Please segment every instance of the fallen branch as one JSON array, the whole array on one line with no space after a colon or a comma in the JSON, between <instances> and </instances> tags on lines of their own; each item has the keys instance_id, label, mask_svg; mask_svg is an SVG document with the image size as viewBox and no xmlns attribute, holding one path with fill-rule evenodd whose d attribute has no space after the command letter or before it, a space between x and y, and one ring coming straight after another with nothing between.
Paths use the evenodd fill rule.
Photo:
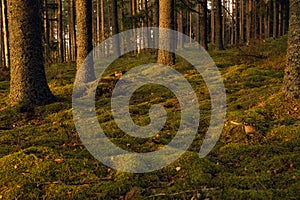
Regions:
<instances>
[{"instance_id":1,"label":"fallen branch","mask_svg":"<svg viewBox=\"0 0 300 200\"><path fill-rule=\"evenodd\" d=\"M260 59L264 59L268 57L266 56L253 54L249 54L244 51L239 47L237 47L242 53L243 55L241 56L252 57Z\"/></svg>"}]
</instances>

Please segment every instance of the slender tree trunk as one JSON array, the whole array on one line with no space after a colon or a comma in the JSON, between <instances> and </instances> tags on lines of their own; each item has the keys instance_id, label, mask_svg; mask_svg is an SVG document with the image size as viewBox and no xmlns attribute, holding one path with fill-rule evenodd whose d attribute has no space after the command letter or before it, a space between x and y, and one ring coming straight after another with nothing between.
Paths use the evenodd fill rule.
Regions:
<instances>
[{"instance_id":1,"label":"slender tree trunk","mask_svg":"<svg viewBox=\"0 0 300 200\"><path fill-rule=\"evenodd\" d=\"M183 33L183 13L182 9L180 9L178 14L177 17L177 31L180 33ZM177 44L178 48L182 48L184 47L183 38L182 36L181 38L179 33L178 37L178 41Z\"/></svg>"},{"instance_id":2,"label":"slender tree trunk","mask_svg":"<svg viewBox=\"0 0 300 200\"><path fill-rule=\"evenodd\" d=\"M215 0L211 0L211 40L212 44L215 44Z\"/></svg>"},{"instance_id":3,"label":"slender tree trunk","mask_svg":"<svg viewBox=\"0 0 300 200\"><path fill-rule=\"evenodd\" d=\"M92 23L92 0L76 0L76 11L77 33L77 49L77 70L80 70L80 75L82 75L78 78L78 82L86 83L95 80L95 77L93 64L93 60L94 59L90 58L90 63L86 63L83 65L84 61L93 48Z\"/></svg>"},{"instance_id":4,"label":"slender tree trunk","mask_svg":"<svg viewBox=\"0 0 300 200\"><path fill-rule=\"evenodd\" d=\"M290 0L290 15L288 44L287 59L287 66L285 72L284 82L284 86L285 92L287 97L290 97L299 99L300 97L300 53L299 55L300 49L300 40L299 42L300 34L300 0Z\"/></svg>"},{"instance_id":5,"label":"slender tree trunk","mask_svg":"<svg viewBox=\"0 0 300 200\"><path fill-rule=\"evenodd\" d=\"M73 58L74 61L77 60L77 40L76 25L76 6L74 1L76 0L71 0L72 4L72 30L73 34L71 35L73 35L72 40L72 48L74 57Z\"/></svg>"},{"instance_id":6,"label":"slender tree trunk","mask_svg":"<svg viewBox=\"0 0 300 200\"><path fill-rule=\"evenodd\" d=\"M236 0L235 5L235 43L238 44L240 43L240 4L239 0Z\"/></svg>"},{"instance_id":7,"label":"slender tree trunk","mask_svg":"<svg viewBox=\"0 0 300 200\"><path fill-rule=\"evenodd\" d=\"M208 18L207 14L208 10L207 5L207 0L203 0L203 4L201 5L200 6L200 14L201 12L200 21L200 32L201 32L200 36L201 40L200 42L203 48L206 48L204 49L208 50Z\"/></svg>"},{"instance_id":8,"label":"slender tree trunk","mask_svg":"<svg viewBox=\"0 0 300 200\"><path fill-rule=\"evenodd\" d=\"M3 69L7 68L6 67L3 61L3 57L4 53L3 52L3 37L2 30L3 32L2 23L3 25L2 20L2 16L0 13L0 70ZM2 4L0 4L0 10L2 10Z\"/></svg>"},{"instance_id":9,"label":"slender tree trunk","mask_svg":"<svg viewBox=\"0 0 300 200\"><path fill-rule=\"evenodd\" d=\"M223 42L223 38L222 33L223 33L222 20L222 3L221 1L223 0L216 0L216 48L219 50L224 50Z\"/></svg>"},{"instance_id":10,"label":"slender tree trunk","mask_svg":"<svg viewBox=\"0 0 300 200\"><path fill-rule=\"evenodd\" d=\"M201 4L198 2L196 5L196 10L198 13L196 15L196 20L195 18L196 22L196 28L195 35L195 39L199 44L201 39L200 33L201 19L200 20L201 16L200 10Z\"/></svg>"},{"instance_id":11,"label":"slender tree trunk","mask_svg":"<svg viewBox=\"0 0 300 200\"><path fill-rule=\"evenodd\" d=\"M252 14L253 4L253 0L248 0L247 5L247 13L246 28L246 32L247 44L249 44L252 37L253 27L253 18L252 16L253 12Z\"/></svg>"},{"instance_id":12,"label":"slender tree trunk","mask_svg":"<svg viewBox=\"0 0 300 200\"><path fill-rule=\"evenodd\" d=\"M102 43L105 39L105 20L104 5L104 0L100 0L101 8L101 41Z\"/></svg>"},{"instance_id":13,"label":"slender tree trunk","mask_svg":"<svg viewBox=\"0 0 300 200\"><path fill-rule=\"evenodd\" d=\"M11 75L10 94L9 98L11 104L28 105L34 104L39 105L46 104L54 101L55 99L51 93L47 83L44 68L44 66L42 36L42 21L40 0L9 0L8 2L10 39L11 57Z\"/></svg>"},{"instance_id":14,"label":"slender tree trunk","mask_svg":"<svg viewBox=\"0 0 300 200\"><path fill-rule=\"evenodd\" d=\"M244 18L245 14L244 9L245 11L244 7L245 8L244 0L240 0L240 39L243 44L245 41L244 25Z\"/></svg>"},{"instance_id":15,"label":"slender tree trunk","mask_svg":"<svg viewBox=\"0 0 300 200\"><path fill-rule=\"evenodd\" d=\"M277 0L273 0L273 37L276 38L278 34L278 9Z\"/></svg>"},{"instance_id":16,"label":"slender tree trunk","mask_svg":"<svg viewBox=\"0 0 300 200\"><path fill-rule=\"evenodd\" d=\"M97 44L98 46L101 42L101 13L100 15L101 11L101 3L100 1L102 0L98 0L96 1L97 13L96 11L97 15L96 17L97 19Z\"/></svg>"},{"instance_id":17,"label":"slender tree trunk","mask_svg":"<svg viewBox=\"0 0 300 200\"><path fill-rule=\"evenodd\" d=\"M58 36L59 52L59 62L63 63L64 61L64 39L63 22L63 15L62 0L58 0Z\"/></svg>"},{"instance_id":18,"label":"slender tree trunk","mask_svg":"<svg viewBox=\"0 0 300 200\"><path fill-rule=\"evenodd\" d=\"M10 67L10 53L9 46L10 48L9 40L10 42L9 37L8 23L7 14L7 0L2 0L2 20L3 26L2 24L3 32L4 50L5 67L8 68Z\"/></svg>"},{"instance_id":19,"label":"slender tree trunk","mask_svg":"<svg viewBox=\"0 0 300 200\"><path fill-rule=\"evenodd\" d=\"M119 32L118 14L118 11L117 0L112 0L111 2L112 10L111 14L112 18L112 33L113 35L117 35ZM114 53L118 56L120 55L120 46L119 37L117 36L115 41L116 41L114 45L113 43L113 49Z\"/></svg>"},{"instance_id":20,"label":"slender tree trunk","mask_svg":"<svg viewBox=\"0 0 300 200\"><path fill-rule=\"evenodd\" d=\"M159 28L164 28L173 30L174 28L174 0L160 0L159 9L160 13L159 22ZM174 53L171 53L167 51L162 50L158 50L158 63L166 65L171 66L175 64L175 57ZM171 49L174 47L172 43L175 39L171 37L173 36L170 32L166 31L162 31L159 35L159 47L167 47Z\"/></svg>"}]
</instances>

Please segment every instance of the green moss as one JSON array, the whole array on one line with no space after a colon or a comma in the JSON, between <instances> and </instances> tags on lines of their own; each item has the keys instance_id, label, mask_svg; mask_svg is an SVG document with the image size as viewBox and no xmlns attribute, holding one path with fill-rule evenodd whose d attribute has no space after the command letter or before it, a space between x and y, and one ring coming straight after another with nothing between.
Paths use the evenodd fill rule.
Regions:
<instances>
[{"instance_id":1,"label":"green moss","mask_svg":"<svg viewBox=\"0 0 300 200\"><path fill-rule=\"evenodd\" d=\"M93 158L81 142L73 121L71 99L76 70L74 64L56 64L45 67L52 92L59 97L59 101L50 105L32 108L19 108L9 107L6 103L9 91L9 81L0 81L0 197L8 199L119 199L134 193L134 199L144 199L153 195L158 195L154 199L235 199L299 199L300 162L299 158L300 148L299 105L295 102L286 99L281 91L283 72L285 61L286 36L275 40L270 39L263 43L256 43L257 47L241 47L243 51L269 57L265 59L247 58L242 56L238 48L233 47L225 51L210 51L222 75L226 88L228 108L226 125L219 141L207 158L199 159L198 153L209 124L211 106L208 91L201 76L182 58L177 57L177 63L174 68L184 75L197 93L201 113L200 127L193 143L187 152L175 162L162 169L147 174L133 174L116 171L105 166ZM113 119L110 104L110 94L116 81L113 75L115 71L127 71L139 65L155 61L155 56L148 53L136 56L129 54L115 61L105 72L105 77L100 81L96 96L96 105L97 115L102 128L113 143L122 148L134 152L145 152L154 151L169 143L175 136L180 124L180 106L174 94L166 88L152 84L144 86L135 92L130 102L130 110L133 120L140 125L147 125L150 121L148 113L151 106L159 103L166 108L168 119L162 131L154 137L145 139L129 137L119 129ZM245 133L242 125L243 121L257 125L257 133L250 136ZM129 156L125 163L117 163L126 168L138 167L139 162L133 162Z\"/></svg>"}]
</instances>

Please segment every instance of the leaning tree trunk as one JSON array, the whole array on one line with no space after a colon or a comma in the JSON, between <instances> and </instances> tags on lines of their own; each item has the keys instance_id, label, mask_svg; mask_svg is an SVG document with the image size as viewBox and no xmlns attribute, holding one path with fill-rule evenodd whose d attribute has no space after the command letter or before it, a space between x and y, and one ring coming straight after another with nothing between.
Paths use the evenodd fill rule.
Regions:
<instances>
[{"instance_id":1,"label":"leaning tree trunk","mask_svg":"<svg viewBox=\"0 0 300 200\"><path fill-rule=\"evenodd\" d=\"M159 9L160 13L159 20L159 28L169 29L173 30L174 28L174 0L161 0L159 3ZM159 47L168 47L168 49L170 49L174 48L175 39L173 34L170 33L172 32L166 31L161 31L160 29L159 38ZM174 53L162 50L158 50L158 63L166 65L171 66L175 64L175 57Z\"/></svg>"},{"instance_id":2,"label":"leaning tree trunk","mask_svg":"<svg viewBox=\"0 0 300 200\"><path fill-rule=\"evenodd\" d=\"M80 74L80 75L77 79L78 82L86 83L95 80L95 76L94 71L92 54L89 60L89 62L83 62L92 50L93 48L92 22L92 0L77 0L76 3L76 11L77 33L77 60L76 58L77 66L77 70L79 70Z\"/></svg>"},{"instance_id":3,"label":"leaning tree trunk","mask_svg":"<svg viewBox=\"0 0 300 200\"><path fill-rule=\"evenodd\" d=\"M284 86L285 92L287 97L290 97L299 99L300 97L300 54L299 56L300 48L300 0L290 0L290 10L289 33L288 45L287 56L287 66L285 72L284 82Z\"/></svg>"},{"instance_id":4,"label":"leaning tree trunk","mask_svg":"<svg viewBox=\"0 0 300 200\"><path fill-rule=\"evenodd\" d=\"M10 96L10 103L13 104L30 105L34 104L38 105L50 103L55 99L51 93L47 83L44 68L42 37L42 23L41 10L39 0L9 0L8 3L9 23L10 39L11 61L11 73Z\"/></svg>"}]
</instances>

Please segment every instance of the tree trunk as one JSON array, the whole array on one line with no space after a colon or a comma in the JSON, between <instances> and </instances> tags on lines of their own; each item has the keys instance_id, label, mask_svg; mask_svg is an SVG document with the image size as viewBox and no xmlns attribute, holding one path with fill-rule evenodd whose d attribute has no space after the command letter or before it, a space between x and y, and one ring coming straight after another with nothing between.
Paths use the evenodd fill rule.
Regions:
<instances>
[{"instance_id":1,"label":"tree trunk","mask_svg":"<svg viewBox=\"0 0 300 200\"><path fill-rule=\"evenodd\" d=\"M215 44L215 0L211 0L211 43L214 44Z\"/></svg>"},{"instance_id":2,"label":"tree trunk","mask_svg":"<svg viewBox=\"0 0 300 200\"><path fill-rule=\"evenodd\" d=\"M81 65L85 62L84 61L93 48L92 39L93 41L92 30L92 0L76 0L76 11L77 33L77 70L80 70L81 74L81 75L77 80L84 83L89 82L95 80L95 77L93 65L93 60L91 57L90 62L91 63L85 63L85 65Z\"/></svg>"},{"instance_id":3,"label":"tree trunk","mask_svg":"<svg viewBox=\"0 0 300 200\"><path fill-rule=\"evenodd\" d=\"M55 99L51 93L47 83L44 68L44 66L42 36L42 19L39 0L8 0L10 40L11 58L11 73L10 96L9 98L12 105L30 105L34 104L39 105L46 104L54 101Z\"/></svg>"},{"instance_id":4,"label":"tree trunk","mask_svg":"<svg viewBox=\"0 0 300 200\"><path fill-rule=\"evenodd\" d=\"M112 10L111 14L112 18L112 35L116 35L119 34L119 30L118 15L118 11L117 0L112 0L111 2ZM120 45L119 38L120 37L116 36L115 44L113 44L113 49L114 53L118 56L120 55Z\"/></svg>"},{"instance_id":5,"label":"tree trunk","mask_svg":"<svg viewBox=\"0 0 300 200\"><path fill-rule=\"evenodd\" d=\"M203 0L203 4L201 5L200 6L200 14L201 12L200 21L200 30L201 34L200 35L201 41L200 41L203 48L207 50L208 50L208 21L207 10L208 12L207 4L207 0Z\"/></svg>"},{"instance_id":6,"label":"tree trunk","mask_svg":"<svg viewBox=\"0 0 300 200\"><path fill-rule=\"evenodd\" d=\"M273 37L276 38L278 34L278 9L277 0L273 0Z\"/></svg>"},{"instance_id":7,"label":"tree trunk","mask_svg":"<svg viewBox=\"0 0 300 200\"><path fill-rule=\"evenodd\" d=\"M178 11L177 20L177 30L179 33L183 33L183 12L181 9ZM183 39L185 38L181 37L180 38L181 34L178 34L178 38L177 45L178 48L182 48L184 47L184 43Z\"/></svg>"},{"instance_id":8,"label":"tree trunk","mask_svg":"<svg viewBox=\"0 0 300 200\"><path fill-rule=\"evenodd\" d=\"M247 17L246 22L246 36L247 44L249 44L252 37L253 27L253 22L252 18L253 18L252 16L253 0L248 0L247 5L246 3L247 9L247 14L246 12Z\"/></svg>"},{"instance_id":9,"label":"tree trunk","mask_svg":"<svg viewBox=\"0 0 300 200\"><path fill-rule=\"evenodd\" d=\"M240 4L239 0L236 0L235 9L235 43L238 44L240 43Z\"/></svg>"},{"instance_id":10,"label":"tree trunk","mask_svg":"<svg viewBox=\"0 0 300 200\"><path fill-rule=\"evenodd\" d=\"M63 22L63 15L62 4L62 0L58 0L58 36L59 52L59 62L63 63L65 61L64 58L64 39Z\"/></svg>"},{"instance_id":11,"label":"tree trunk","mask_svg":"<svg viewBox=\"0 0 300 200\"><path fill-rule=\"evenodd\" d=\"M240 0L240 39L243 44L245 41L244 25L244 18L245 14L244 10L245 10L244 0Z\"/></svg>"},{"instance_id":12,"label":"tree trunk","mask_svg":"<svg viewBox=\"0 0 300 200\"><path fill-rule=\"evenodd\" d=\"M284 83L284 87L287 98L288 97L299 99L300 97L300 53L299 55L300 49L300 23L299 25L300 19L300 0L290 0L290 11L289 34L287 56L287 66L285 72Z\"/></svg>"},{"instance_id":13,"label":"tree trunk","mask_svg":"<svg viewBox=\"0 0 300 200\"><path fill-rule=\"evenodd\" d=\"M3 32L4 50L5 67L8 68L10 67L10 53L9 46L10 48L9 40L10 42L9 37L8 23L7 14L7 0L2 0L2 20L3 26L2 24Z\"/></svg>"},{"instance_id":14,"label":"tree trunk","mask_svg":"<svg viewBox=\"0 0 300 200\"><path fill-rule=\"evenodd\" d=\"M159 19L159 28L172 29L173 31L174 27L174 0L160 0L159 5L160 16ZM175 64L175 57L174 53L162 50L158 50L158 63L166 65L171 66ZM170 32L166 31L160 31L159 38L159 47L169 47L167 48L171 49L174 47L172 43L172 41L176 41L171 37L174 37Z\"/></svg>"},{"instance_id":15,"label":"tree trunk","mask_svg":"<svg viewBox=\"0 0 300 200\"><path fill-rule=\"evenodd\" d=\"M222 20L222 3L221 1L223 0L216 0L216 37L215 35L216 43L216 48L219 50L224 50L223 42L223 38L222 33L223 33Z\"/></svg>"}]
</instances>

